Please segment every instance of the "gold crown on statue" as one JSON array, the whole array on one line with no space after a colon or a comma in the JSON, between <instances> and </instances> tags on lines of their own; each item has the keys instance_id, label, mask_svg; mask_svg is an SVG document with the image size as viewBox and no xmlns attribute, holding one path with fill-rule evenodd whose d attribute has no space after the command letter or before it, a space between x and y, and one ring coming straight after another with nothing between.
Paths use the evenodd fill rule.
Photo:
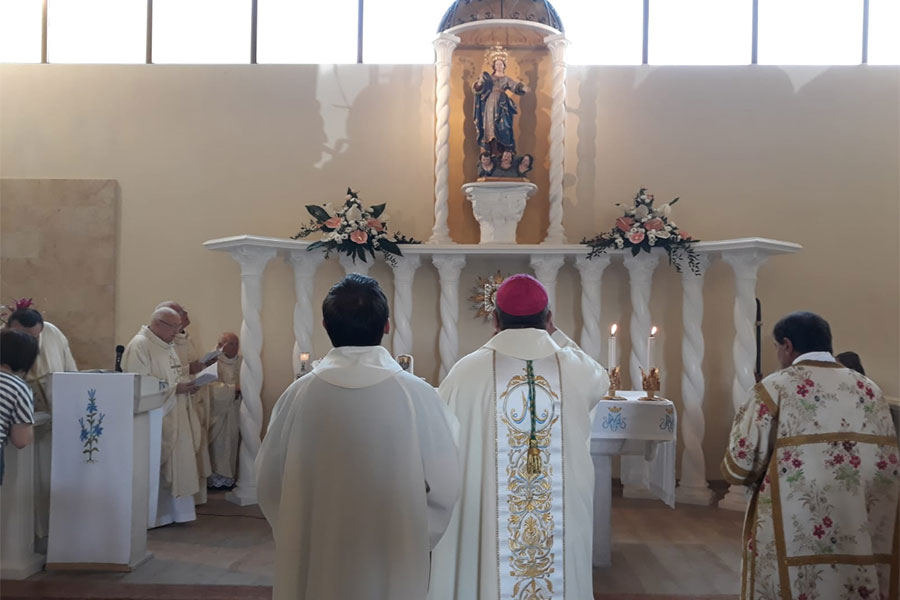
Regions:
<instances>
[{"instance_id":1,"label":"gold crown on statue","mask_svg":"<svg viewBox=\"0 0 900 600\"><path fill-rule=\"evenodd\" d=\"M488 65L492 67L497 59L503 60L504 65L508 65L508 53L501 45L494 45L484 54Z\"/></svg>"}]
</instances>

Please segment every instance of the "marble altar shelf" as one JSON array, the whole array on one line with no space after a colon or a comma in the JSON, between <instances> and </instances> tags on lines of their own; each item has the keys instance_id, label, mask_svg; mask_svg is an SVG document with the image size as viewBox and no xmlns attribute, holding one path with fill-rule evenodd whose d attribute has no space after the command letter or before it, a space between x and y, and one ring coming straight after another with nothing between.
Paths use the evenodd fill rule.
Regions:
<instances>
[{"instance_id":1,"label":"marble altar shelf","mask_svg":"<svg viewBox=\"0 0 900 600\"><path fill-rule=\"evenodd\" d=\"M614 250L588 261L586 246L579 244L535 244L531 245L432 243L400 246L404 254L392 268L394 280L393 316L393 354L412 354L412 303L415 272L428 259L438 272L440 291L439 374L442 379L459 357L459 279L468 257L528 258L536 277L544 284L554 306L558 271L568 259L580 274L582 325L578 341L584 351L600 360L605 337L601 327L602 277L611 261L622 261L627 268L632 311L629 330L632 339L648 338L651 326L650 305L653 275L661 260L668 260L662 248L632 256L628 250ZM241 235L205 241L206 249L227 253L240 264L242 312L241 340L244 359L241 375L242 385L240 479L231 499L243 505L256 502L254 461L260 444L262 413L260 394L262 383L262 276L268 261L278 256L293 266L296 299L293 324L296 341L292 358L296 372L298 351L312 349L312 334L315 321L312 298L317 270L324 259L324 252L307 252L309 242L249 235ZM684 444L677 501L709 505L714 497L705 478L706 469L702 446L704 433L703 314L703 273L695 275L685 265L681 278L683 291L682 394L684 401L679 434ZM698 242L695 246L703 269L717 259L729 264L735 273L734 321L736 333L732 349L735 372L732 388L732 402L736 410L755 381L753 376L756 281L759 267L772 256L799 252L800 244L754 237L728 240ZM646 364L646 344L634 344L630 354L622 363L623 371L627 366L631 381L641 381L639 367ZM372 263L353 262L341 255L337 257L346 272L367 273ZM724 506L740 510L742 495L736 492Z\"/></svg>"}]
</instances>

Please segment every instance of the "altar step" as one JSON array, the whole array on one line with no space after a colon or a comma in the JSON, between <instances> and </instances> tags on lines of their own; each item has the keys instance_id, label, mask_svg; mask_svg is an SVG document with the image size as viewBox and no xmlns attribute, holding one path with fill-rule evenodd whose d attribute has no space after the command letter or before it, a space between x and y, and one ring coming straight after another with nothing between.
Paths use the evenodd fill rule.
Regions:
<instances>
[{"instance_id":1,"label":"altar step","mask_svg":"<svg viewBox=\"0 0 900 600\"><path fill-rule=\"evenodd\" d=\"M4 600L202 600L270 600L273 588L267 586L144 584L131 584L113 583L106 581L88 582L0 581L0 591ZM736 600L737 596L727 595L686 595L595 593L594 600Z\"/></svg>"},{"instance_id":2,"label":"altar step","mask_svg":"<svg viewBox=\"0 0 900 600\"><path fill-rule=\"evenodd\" d=\"M271 600L272 588L268 586L147 584L127 584L104 581L83 582L67 581L0 581L0 594L4 600L200 600Z\"/></svg>"}]
</instances>

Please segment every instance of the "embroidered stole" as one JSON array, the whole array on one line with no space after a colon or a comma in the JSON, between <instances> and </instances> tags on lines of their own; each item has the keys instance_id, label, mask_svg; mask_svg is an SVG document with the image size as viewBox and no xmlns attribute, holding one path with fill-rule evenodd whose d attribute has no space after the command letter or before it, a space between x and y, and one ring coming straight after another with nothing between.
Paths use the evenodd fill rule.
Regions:
<instances>
[{"instance_id":1,"label":"embroidered stole","mask_svg":"<svg viewBox=\"0 0 900 600\"><path fill-rule=\"evenodd\" d=\"M565 595L564 541L564 462L560 369L555 355L539 360L527 361L502 355L494 352L497 501L497 555L499 578L499 598L519 600L550 600L563 599ZM529 441L533 438L540 453L540 469L535 473L528 469Z\"/></svg>"}]
</instances>

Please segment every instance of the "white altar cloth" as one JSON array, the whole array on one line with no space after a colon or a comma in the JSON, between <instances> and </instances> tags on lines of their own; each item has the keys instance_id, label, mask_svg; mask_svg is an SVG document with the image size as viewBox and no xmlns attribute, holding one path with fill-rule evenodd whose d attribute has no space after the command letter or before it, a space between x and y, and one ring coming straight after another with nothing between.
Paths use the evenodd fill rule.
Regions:
<instances>
[{"instance_id":1,"label":"white altar cloth","mask_svg":"<svg viewBox=\"0 0 900 600\"><path fill-rule=\"evenodd\" d=\"M647 473L647 486L654 495L673 508L675 499L675 449L677 425L677 416L673 403L668 400L642 401L636 400L645 395L643 391L619 391L618 395L625 397L625 401L600 401L595 412L591 437L591 450L595 471L594 494L594 528L592 564L603 568L611 564L611 456L622 455L624 464L627 458L649 463L649 468L641 470ZM628 477L623 470L623 480Z\"/></svg>"}]
</instances>

